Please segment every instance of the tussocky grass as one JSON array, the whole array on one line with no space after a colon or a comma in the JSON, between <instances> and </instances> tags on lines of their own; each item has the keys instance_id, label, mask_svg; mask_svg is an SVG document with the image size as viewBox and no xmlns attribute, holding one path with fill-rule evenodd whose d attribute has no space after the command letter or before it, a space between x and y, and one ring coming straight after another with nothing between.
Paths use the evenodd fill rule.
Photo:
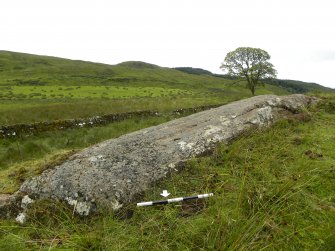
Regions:
<instances>
[{"instance_id":1,"label":"tussocky grass","mask_svg":"<svg viewBox=\"0 0 335 251\"><path fill-rule=\"evenodd\" d=\"M170 178L155 184L140 199L144 201L159 199L162 189L167 189L173 197L192 195L209 192L213 192L215 196L196 204L171 204L163 206L136 208L135 204L130 204L117 213L102 209L90 218L83 218L73 215L72 209L59 202L42 201L32 206L27 223L23 227L10 220L2 220L0 227L0 249L5 250L189 250L335 250L335 244L335 186L334 182L335 174L335 110L332 105L335 101L335 96L328 98L315 108L308 111L309 115L284 120L267 129L248 132L230 145L220 144L211 156L191 159L180 172L171 174Z\"/></svg>"}]
</instances>

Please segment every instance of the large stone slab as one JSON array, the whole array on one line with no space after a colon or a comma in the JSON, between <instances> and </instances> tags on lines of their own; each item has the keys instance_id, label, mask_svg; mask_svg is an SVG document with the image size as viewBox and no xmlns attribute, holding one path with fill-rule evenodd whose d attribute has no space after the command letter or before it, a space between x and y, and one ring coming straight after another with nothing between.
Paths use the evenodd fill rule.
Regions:
<instances>
[{"instance_id":1,"label":"large stone slab","mask_svg":"<svg viewBox=\"0 0 335 251\"><path fill-rule=\"evenodd\" d=\"M300 108L306 107L311 99L303 95L278 96L270 95L263 95L231 103L230 104L199 113L125 135L115 139L108 140L83 150L71 157L62 164L44 172L39 176L24 182L20 189L20 194L26 194L33 198L47 198L66 201L75 207L76 211L81 214L86 215L97 206L101 205L108 206L113 209L118 209L122 204L130 202L135 196L148 188L152 183L165 177L170 172L176 170L179 165L192 157L200 155L212 149L219 142L228 142L247 130L256 127L269 126L284 115L280 111L287 111L293 113L298 113Z\"/></svg>"}]
</instances>

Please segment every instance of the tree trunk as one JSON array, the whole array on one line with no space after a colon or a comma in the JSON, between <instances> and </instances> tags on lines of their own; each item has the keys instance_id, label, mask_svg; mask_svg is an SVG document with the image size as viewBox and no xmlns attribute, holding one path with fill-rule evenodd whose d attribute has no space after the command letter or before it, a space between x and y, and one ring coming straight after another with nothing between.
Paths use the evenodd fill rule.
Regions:
<instances>
[{"instance_id":1,"label":"tree trunk","mask_svg":"<svg viewBox=\"0 0 335 251\"><path fill-rule=\"evenodd\" d=\"M252 96L255 96L255 88L252 84L251 88Z\"/></svg>"}]
</instances>

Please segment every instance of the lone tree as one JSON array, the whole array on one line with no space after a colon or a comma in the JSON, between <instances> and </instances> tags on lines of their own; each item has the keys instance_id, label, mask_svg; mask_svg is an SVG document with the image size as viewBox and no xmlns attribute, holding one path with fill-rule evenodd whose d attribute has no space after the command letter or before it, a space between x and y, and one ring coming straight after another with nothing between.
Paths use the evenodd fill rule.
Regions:
<instances>
[{"instance_id":1,"label":"lone tree","mask_svg":"<svg viewBox=\"0 0 335 251\"><path fill-rule=\"evenodd\" d=\"M252 95L255 95L255 87L260 83L262 79L272 78L276 78L276 71L273 65L269 62L270 56L267 52L261 49L257 48L244 47L240 47L235 50L228 53L226 56L224 61L220 67L223 71L227 72L227 74L233 77L247 81L247 87L252 93Z\"/></svg>"}]
</instances>

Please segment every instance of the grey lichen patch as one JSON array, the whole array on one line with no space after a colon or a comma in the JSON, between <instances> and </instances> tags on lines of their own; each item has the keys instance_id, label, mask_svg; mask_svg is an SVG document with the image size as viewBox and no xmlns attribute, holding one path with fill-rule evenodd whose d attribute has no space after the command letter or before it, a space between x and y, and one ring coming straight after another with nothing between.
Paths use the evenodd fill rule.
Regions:
<instances>
[{"instance_id":1,"label":"grey lichen patch","mask_svg":"<svg viewBox=\"0 0 335 251\"><path fill-rule=\"evenodd\" d=\"M22 209L26 209L29 205L30 204L34 202L33 198L32 200L28 195L26 195L22 198L21 203L21 207Z\"/></svg>"},{"instance_id":2,"label":"grey lichen patch","mask_svg":"<svg viewBox=\"0 0 335 251\"><path fill-rule=\"evenodd\" d=\"M178 144L181 150L184 151L188 152L192 152L193 146L194 148L195 143L191 142L189 143L183 141L179 141L181 142L178 142Z\"/></svg>"},{"instance_id":3,"label":"grey lichen patch","mask_svg":"<svg viewBox=\"0 0 335 251\"><path fill-rule=\"evenodd\" d=\"M232 123L231 119L230 119L225 116L219 116L219 120L220 120L222 126L228 126Z\"/></svg>"},{"instance_id":4,"label":"grey lichen patch","mask_svg":"<svg viewBox=\"0 0 335 251\"><path fill-rule=\"evenodd\" d=\"M79 201L70 197L66 197L65 199L68 203L69 205L74 207L74 211L80 215L82 216L86 216L90 213L92 208L92 204L91 202L83 201Z\"/></svg>"},{"instance_id":5,"label":"grey lichen patch","mask_svg":"<svg viewBox=\"0 0 335 251\"><path fill-rule=\"evenodd\" d=\"M26 213L22 212L23 213L19 213L15 219L15 221L22 225L25 224L27 218Z\"/></svg>"},{"instance_id":6,"label":"grey lichen patch","mask_svg":"<svg viewBox=\"0 0 335 251\"><path fill-rule=\"evenodd\" d=\"M174 163L170 163L169 165L168 163L168 169L174 171L178 171L178 169L177 169L175 164Z\"/></svg>"},{"instance_id":7,"label":"grey lichen patch","mask_svg":"<svg viewBox=\"0 0 335 251\"><path fill-rule=\"evenodd\" d=\"M120 203L118 202L120 201L114 200L109 204L111 204L111 208L114 210L118 210L118 209L122 208L123 205Z\"/></svg>"},{"instance_id":8,"label":"grey lichen patch","mask_svg":"<svg viewBox=\"0 0 335 251\"><path fill-rule=\"evenodd\" d=\"M105 161L104 156L102 155L96 155L98 156L93 156L88 159L89 161L94 163L98 162Z\"/></svg>"},{"instance_id":9,"label":"grey lichen patch","mask_svg":"<svg viewBox=\"0 0 335 251\"><path fill-rule=\"evenodd\" d=\"M259 108L257 112L258 116L259 117L255 119L259 120L256 122L261 125L267 124L265 125L267 125L271 124L274 118L273 116L272 109L270 106L265 106L267 107Z\"/></svg>"},{"instance_id":10,"label":"grey lichen patch","mask_svg":"<svg viewBox=\"0 0 335 251\"><path fill-rule=\"evenodd\" d=\"M277 98L271 99L270 98L267 102L268 105L272 107L276 107L280 106L281 102L281 100L278 96Z\"/></svg>"},{"instance_id":11,"label":"grey lichen patch","mask_svg":"<svg viewBox=\"0 0 335 251\"><path fill-rule=\"evenodd\" d=\"M221 135L217 134L215 135L211 138L209 138L206 140L207 144L211 144L215 143L220 142L225 138L224 135Z\"/></svg>"},{"instance_id":12,"label":"grey lichen patch","mask_svg":"<svg viewBox=\"0 0 335 251\"><path fill-rule=\"evenodd\" d=\"M205 128L204 136L206 137L213 134L220 132L222 129L223 128L219 126L209 125Z\"/></svg>"},{"instance_id":13,"label":"grey lichen patch","mask_svg":"<svg viewBox=\"0 0 335 251\"><path fill-rule=\"evenodd\" d=\"M88 216L91 211L91 203L89 202L77 202L75 209L78 214L84 216Z\"/></svg>"}]
</instances>

